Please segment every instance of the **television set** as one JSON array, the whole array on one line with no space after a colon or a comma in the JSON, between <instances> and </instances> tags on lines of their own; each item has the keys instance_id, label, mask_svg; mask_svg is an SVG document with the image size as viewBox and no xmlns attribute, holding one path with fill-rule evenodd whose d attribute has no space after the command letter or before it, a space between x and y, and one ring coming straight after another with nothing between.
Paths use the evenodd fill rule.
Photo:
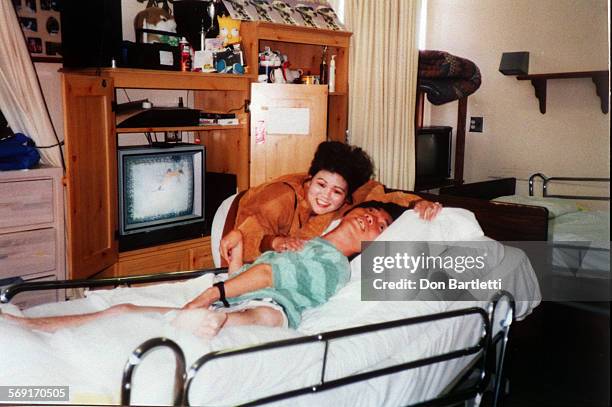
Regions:
<instances>
[{"instance_id":1,"label":"television set","mask_svg":"<svg viewBox=\"0 0 612 407\"><path fill-rule=\"evenodd\" d=\"M444 185L444 181L450 177L451 173L451 156L452 134L452 128L447 126L434 126L432 127L425 127L417 129L415 151L416 149L416 166L415 189L426 189L438 187Z\"/></svg>"},{"instance_id":2,"label":"television set","mask_svg":"<svg viewBox=\"0 0 612 407\"><path fill-rule=\"evenodd\" d=\"M205 150L203 146L183 144L166 148L146 146L122 147L118 149L119 250L122 251L145 247L173 241L203 236L206 231L205 206Z\"/></svg>"}]
</instances>

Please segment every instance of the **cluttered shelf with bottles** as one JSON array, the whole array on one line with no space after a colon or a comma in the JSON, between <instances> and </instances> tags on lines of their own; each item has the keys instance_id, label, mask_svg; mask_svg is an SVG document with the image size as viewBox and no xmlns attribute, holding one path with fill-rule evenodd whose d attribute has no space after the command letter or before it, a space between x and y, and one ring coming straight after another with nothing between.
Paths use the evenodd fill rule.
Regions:
<instances>
[{"instance_id":1,"label":"cluttered shelf with bottles","mask_svg":"<svg viewBox=\"0 0 612 407\"><path fill-rule=\"evenodd\" d=\"M160 89L219 90L248 91L249 80L256 78L256 75L246 74L242 75L211 73L174 71L127 68L104 68L98 69L90 68L92 69L74 70L61 70L65 73L72 73L76 72L84 74L99 75L99 76L113 79L115 88Z\"/></svg>"},{"instance_id":2,"label":"cluttered shelf with bottles","mask_svg":"<svg viewBox=\"0 0 612 407\"><path fill-rule=\"evenodd\" d=\"M345 31L338 31L305 27L284 25L259 21L257 22L243 22L241 26L242 44L246 57L248 66L258 66L257 56L267 48L287 56L291 69L301 71L304 76L321 76L321 72L328 72L332 57L334 55L334 87L328 91L328 107L327 136L329 140L345 141L348 122L348 74L350 38L352 33Z\"/></svg>"}]
</instances>

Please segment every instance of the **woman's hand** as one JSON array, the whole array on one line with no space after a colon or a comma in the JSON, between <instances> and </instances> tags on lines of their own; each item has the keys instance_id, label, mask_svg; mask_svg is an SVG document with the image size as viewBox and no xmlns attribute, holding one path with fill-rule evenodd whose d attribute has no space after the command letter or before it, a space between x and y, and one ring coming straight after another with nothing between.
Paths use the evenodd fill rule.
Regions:
<instances>
[{"instance_id":1,"label":"woman's hand","mask_svg":"<svg viewBox=\"0 0 612 407\"><path fill-rule=\"evenodd\" d=\"M221 257L230 265L233 261L238 261L242 262L242 255L241 250L234 250L242 247L242 242L243 238L242 234L238 229L234 229L222 238L219 248ZM239 255L240 259L237 258Z\"/></svg>"},{"instance_id":2,"label":"woman's hand","mask_svg":"<svg viewBox=\"0 0 612 407\"><path fill-rule=\"evenodd\" d=\"M306 242L306 240L285 236L276 236L272 241L271 245L273 250L277 252L290 251L296 251L301 250Z\"/></svg>"},{"instance_id":3,"label":"woman's hand","mask_svg":"<svg viewBox=\"0 0 612 407\"><path fill-rule=\"evenodd\" d=\"M421 219L427 220L429 221L434 219L442 209L442 205L437 202L433 202L425 200L421 200L415 204L414 209L419 215Z\"/></svg>"}]
</instances>

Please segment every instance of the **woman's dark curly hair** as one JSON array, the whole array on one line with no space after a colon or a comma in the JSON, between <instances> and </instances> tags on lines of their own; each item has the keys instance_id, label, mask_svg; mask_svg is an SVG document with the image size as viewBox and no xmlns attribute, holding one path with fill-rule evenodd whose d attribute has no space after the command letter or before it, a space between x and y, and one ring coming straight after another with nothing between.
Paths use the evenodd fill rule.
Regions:
<instances>
[{"instance_id":1,"label":"woman's dark curly hair","mask_svg":"<svg viewBox=\"0 0 612 407\"><path fill-rule=\"evenodd\" d=\"M320 171L324 170L341 175L346 181L348 186L347 197L348 203L352 202L352 196L353 192L372 178L374 171L374 166L368 154L360 148L343 143L334 141L327 141L319 144L312 161L308 172L311 177Z\"/></svg>"}]
</instances>

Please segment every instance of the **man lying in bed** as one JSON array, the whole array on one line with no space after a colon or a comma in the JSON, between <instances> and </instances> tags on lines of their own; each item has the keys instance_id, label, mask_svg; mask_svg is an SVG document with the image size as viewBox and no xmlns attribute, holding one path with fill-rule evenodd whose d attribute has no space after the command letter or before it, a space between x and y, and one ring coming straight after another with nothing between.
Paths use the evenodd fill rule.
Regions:
<instances>
[{"instance_id":1,"label":"man lying in bed","mask_svg":"<svg viewBox=\"0 0 612 407\"><path fill-rule=\"evenodd\" d=\"M22 318L7 316L32 328L51 332L66 327L80 325L99 317L134 312L177 312L173 322L177 327L188 329L197 335L207 337L214 336L223 326L242 325L286 326L296 328L300 322L302 312L324 303L349 281L350 275L348 258L361 252L361 242L373 240L395 220L406 209L396 204L371 201L359 205L344 216L338 227L323 236L309 240L299 252L265 252L252 264L242 265L242 243L233 249L230 261L230 277L223 283L218 283L205 291L181 309L161 307L144 307L131 304L119 304L102 311L88 314L37 318Z\"/></svg>"}]
</instances>

